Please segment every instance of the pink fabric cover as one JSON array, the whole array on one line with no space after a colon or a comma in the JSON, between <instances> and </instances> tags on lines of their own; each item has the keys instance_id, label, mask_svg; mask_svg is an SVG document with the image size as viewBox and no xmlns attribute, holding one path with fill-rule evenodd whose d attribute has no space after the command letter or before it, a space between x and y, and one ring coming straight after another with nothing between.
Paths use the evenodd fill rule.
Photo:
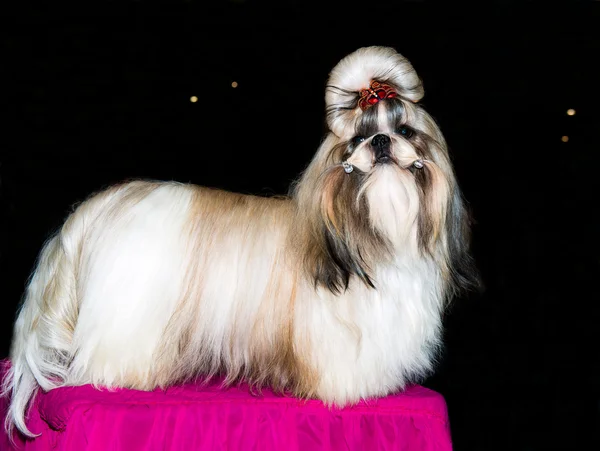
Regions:
<instances>
[{"instance_id":1,"label":"pink fabric cover","mask_svg":"<svg viewBox=\"0 0 600 451\"><path fill-rule=\"evenodd\" d=\"M15 435L16 449L11 445L3 429L0 433L0 450L75 450L79 451L194 450L280 450L293 451L374 450L448 451L452 449L446 405L442 395L421 386L412 386L401 394L364 402L352 407L330 410L317 400L304 401L276 395L265 389L261 395L252 395L245 386L223 389L217 383L206 386L191 384L150 392L121 389L112 391L95 389L91 386L59 388L37 396L28 423L32 432L41 432L41 436L33 440L25 440L19 435ZM7 399L0 399L0 413L5 416Z\"/></svg>"}]
</instances>

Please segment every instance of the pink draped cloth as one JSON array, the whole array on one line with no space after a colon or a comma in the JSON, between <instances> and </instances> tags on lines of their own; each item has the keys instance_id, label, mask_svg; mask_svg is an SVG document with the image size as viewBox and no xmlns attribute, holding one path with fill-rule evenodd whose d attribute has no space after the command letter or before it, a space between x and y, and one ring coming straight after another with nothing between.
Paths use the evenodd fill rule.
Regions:
<instances>
[{"instance_id":1,"label":"pink draped cloth","mask_svg":"<svg viewBox=\"0 0 600 451\"><path fill-rule=\"evenodd\" d=\"M238 450L332 451L345 450L365 450L448 451L452 449L446 403L439 393L420 386L412 386L402 393L368 401L342 409L329 409L317 400L304 401L274 394L264 389L260 395L252 395L244 385L224 389L214 382L208 385L188 384L150 392L121 389L112 391L95 389L91 386L66 387L39 394L36 398L28 420L29 429L42 435L32 440L26 440L15 434L16 449L11 445L3 429L0 433L0 450L13 450L142 451L199 450L203 451ZM7 399L0 399L0 413L6 414Z\"/></svg>"}]
</instances>

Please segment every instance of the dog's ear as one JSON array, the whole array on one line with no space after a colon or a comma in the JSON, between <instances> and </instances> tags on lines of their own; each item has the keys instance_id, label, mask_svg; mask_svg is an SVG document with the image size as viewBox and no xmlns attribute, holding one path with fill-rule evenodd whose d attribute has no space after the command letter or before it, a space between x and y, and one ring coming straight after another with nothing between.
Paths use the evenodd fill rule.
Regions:
<instances>
[{"instance_id":1,"label":"dog's ear","mask_svg":"<svg viewBox=\"0 0 600 451\"><path fill-rule=\"evenodd\" d=\"M358 197L360 178L364 176L358 170L348 175L340 164L327 168L314 186L313 201L309 224L309 239L306 243L305 268L317 286L322 286L334 293L339 293L347 289L352 276L356 276L367 286L375 288L375 282L370 274L372 263L381 256L387 254L387 242L370 224L367 201L365 196Z\"/></svg>"},{"instance_id":2,"label":"dog's ear","mask_svg":"<svg viewBox=\"0 0 600 451\"><path fill-rule=\"evenodd\" d=\"M480 292L484 289L483 284L470 251L471 219L471 215L468 209L458 186L454 186L452 194L449 199L448 212L446 218L448 265L450 269L449 273L450 291L453 296L457 296L470 291L475 291Z\"/></svg>"}]
</instances>

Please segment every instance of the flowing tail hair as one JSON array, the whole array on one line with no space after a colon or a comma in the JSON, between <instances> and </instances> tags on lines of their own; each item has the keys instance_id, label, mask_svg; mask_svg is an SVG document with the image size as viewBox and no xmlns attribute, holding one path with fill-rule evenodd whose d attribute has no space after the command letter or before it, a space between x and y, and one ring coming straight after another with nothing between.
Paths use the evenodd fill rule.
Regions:
<instances>
[{"instance_id":1,"label":"flowing tail hair","mask_svg":"<svg viewBox=\"0 0 600 451\"><path fill-rule=\"evenodd\" d=\"M11 436L14 425L29 438L36 436L26 426L25 417L39 387L48 390L63 385L67 378L67 368L69 362L73 328L77 315L76 293L73 260L77 253L72 244L62 238L73 235L62 231L46 242L39 257L35 271L31 278L16 322L11 353L11 365L2 384L2 394L10 396L11 400L4 426Z\"/></svg>"},{"instance_id":2,"label":"flowing tail hair","mask_svg":"<svg viewBox=\"0 0 600 451\"><path fill-rule=\"evenodd\" d=\"M40 387L45 391L69 384L69 366L74 356L73 337L79 311L77 275L87 230L99 222L105 220L106 204L126 204L129 197L139 195L140 191L152 191L152 184L133 183L125 186L116 186L88 199L77 208L77 214L70 215L58 232L45 243L32 273L16 320L10 354L11 365L2 382L1 395L11 398L5 421L5 428L11 438L15 426L27 437L38 436L27 428L26 418Z\"/></svg>"}]
</instances>

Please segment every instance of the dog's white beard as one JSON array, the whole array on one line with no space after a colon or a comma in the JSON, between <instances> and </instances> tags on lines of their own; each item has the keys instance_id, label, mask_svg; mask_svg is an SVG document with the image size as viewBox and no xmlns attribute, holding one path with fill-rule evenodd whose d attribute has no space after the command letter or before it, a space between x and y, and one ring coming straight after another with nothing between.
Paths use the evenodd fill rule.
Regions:
<instances>
[{"instance_id":1,"label":"dog's white beard","mask_svg":"<svg viewBox=\"0 0 600 451\"><path fill-rule=\"evenodd\" d=\"M396 165L388 164L376 169L370 176L363 190L368 200L370 218L374 227L383 232L392 243L396 251L401 253L410 254L416 257L419 252L416 245L417 227L417 217L419 209L419 197L413 175Z\"/></svg>"}]
</instances>

